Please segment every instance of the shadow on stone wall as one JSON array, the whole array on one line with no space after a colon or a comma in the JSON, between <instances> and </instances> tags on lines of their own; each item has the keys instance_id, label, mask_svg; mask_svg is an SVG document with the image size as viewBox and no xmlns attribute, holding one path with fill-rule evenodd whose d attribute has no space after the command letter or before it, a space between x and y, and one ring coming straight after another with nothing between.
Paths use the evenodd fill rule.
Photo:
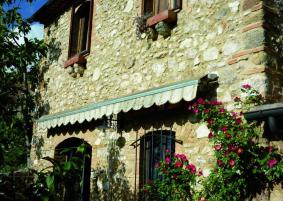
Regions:
<instances>
[{"instance_id":1,"label":"shadow on stone wall","mask_svg":"<svg viewBox=\"0 0 283 201\"><path fill-rule=\"evenodd\" d=\"M133 200L133 193L130 189L130 185L128 180L126 176L126 170L125 165L120 159L120 154L121 148L117 147L115 141L111 141L108 145L108 149L107 163L105 166L96 168L97 169L92 170L93 172L92 185L93 187L91 195L91 200L94 201L129 201Z\"/></svg>"},{"instance_id":2,"label":"shadow on stone wall","mask_svg":"<svg viewBox=\"0 0 283 201\"><path fill-rule=\"evenodd\" d=\"M51 38L49 42L48 43L48 60L50 63L58 61L58 60L62 53L62 49L60 48L61 46L61 42L56 41L56 39L55 38Z\"/></svg>"},{"instance_id":3,"label":"shadow on stone wall","mask_svg":"<svg viewBox=\"0 0 283 201\"><path fill-rule=\"evenodd\" d=\"M38 105L38 117L48 114L50 109L50 106L48 102L43 101L42 94L46 92L48 87L49 81L49 79L45 79L44 76L52 64L52 63L57 62L58 62L60 55L61 57L62 51L61 46L61 42L56 41L56 39L55 38L51 38L47 44L47 56L43 61L41 64L41 68L39 74L39 91L42 93L38 93L37 97L36 97Z\"/></svg>"},{"instance_id":4,"label":"shadow on stone wall","mask_svg":"<svg viewBox=\"0 0 283 201\"><path fill-rule=\"evenodd\" d=\"M266 63L266 73L268 81L267 86L268 86L267 91L267 96L268 102L272 103L281 102L283 101L283 96L282 92L283 86L283 29L283 0L263 0L264 15L265 37L265 41L264 41L267 54ZM282 135L280 133L271 135L271 133L268 126L266 126L264 136L270 140L275 141L279 141L283 139Z\"/></svg>"},{"instance_id":5,"label":"shadow on stone wall","mask_svg":"<svg viewBox=\"0 0 283 201\"><path fill-rule=\"evenodd\" d=\"M85 133L88 131L91 132L95 130L95 129L103 126L104 122L102 119L98 119L100 120L93 120L89 122L85 121L82 123L80 123L76 122L76 123L72 125L70 124L65 125L67 126L62 126L54 128L48 129L48 132L47 137L63 135L64 136L68 135L69 136L78 135L80 132Z\"/></svg>"},{"instance_id":6,"label":"shadow on stone wall","mask_svg":"<svg viewBox=\"0 0 283 201\"><path fill-rule=\"evenodd\" d=\"M283 84L282 79L283 81L283 26L282 22L283 16L283 0L263 0L264 14L265 37L265 41L264 41L267 54L266 72L268 79L267 98L272 102L276 102L283 101L283 97L282 92Z\"/></svg>"}]
</instances>

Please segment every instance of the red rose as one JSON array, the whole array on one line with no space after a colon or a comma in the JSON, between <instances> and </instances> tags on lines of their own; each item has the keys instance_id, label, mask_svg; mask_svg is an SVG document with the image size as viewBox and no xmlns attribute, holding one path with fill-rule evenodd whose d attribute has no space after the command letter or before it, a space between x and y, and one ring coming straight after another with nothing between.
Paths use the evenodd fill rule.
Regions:
<instances>
[{"instance_id":1,"label":"red rose","mask_svg":"<svg viewBox=\"0 0 283 201\"><path fill-rule=\"evenodd\" d=\"M176 161L174 165L175 168L181 168L183 166L182 162L178 161Z\"/></svg>"},{"instance_id":2,"label":"red rose","mask_svg":"<svg viewBox=\"0 0 283 201\"><path fill-rule=\"evenodd\" d=\"M212 125L214 123L212 119L208 119L207 121L209 125Z\"/></svg>"},{"instance_id":3,"label":"red rose","mask_svg":"<svg viewBox=\"0 0 283 201\"><path fill-rule=\"evenodd\" d=\"M208 135L209 140L210 139L213 138L214 135L210 132Z\"/></svg>"},{"instance_id":4,"label":"red rose","mask_svg":"<svg viewBox=\"0 0 283 201\"><path fill-rule=\"evenodd\" d=\"M176 179L177 177L177 175L175 174L173 174L173 179Z\"/></svg>"},{"instance_id":5,"label":"red rose","mask_svg":"<svg viewBox=\"0 0 283 201\"><path fill-rule=\"evenodd\" d=\"M194 108L193 112L196 114L199 112L198 108Z\"/></svg>"},{"instance_id":6,"label":"red rose","mask_svg":"<svg viewBox=\"0 0 283 201\"><path fill-rule=\"evenodd\" d=\"M186 169L191 170L189 171L193 174L195 174L196 170L196 167L192 164L188 164L187 166L186 164Z\"/></svg>"},{"instance_id":7,"label":"red rose","mask_svg":"<svg viewBox=\"0 0 283 201\"><path fill-rule=\"evenodd\" d=\"M224 113L225 111L225 109L224 108L220 108L219 111L220 113Z\"/></svg>"},{"instance_id":8,"label":"red rose","mask_svg":"<svg viewBox=\"0 0 283 201\"><path fill-rule=\"evenodd\" d=\"M201 98L200 97L197 101L199 104L204 105L205 104L205 100Z\"/></svg>"},{"instance_id":9,"label":"red rose","mask_svg":"<svg viewBox=\"0 0 283 201\"><path fill-rule=\"evenodd\" d=\"M171 160L170 157L166 157L165 160L165 164L168 165L169 165Z\"/></svg>"},{"instance_id":10,"label":"red rose","mask_svg":"<svg viewBox=\"0 0 283 201\"><path fill-rule=\"evenodd\" d=\"M226 126L222 127L221 131L222 130L224 132L225 132L229 129L227 128L229 127Z\"/></svg>"},{"instance_id":11,"label":"red rose","mask_svg":"<svg viewBox=\"0 0 283 201\"><path fill-rule=\"evenodd\" d=\"M250 89L251 87L252 86L248 84L244 84L243 83L242 88L246 89Z\"/></svg>"},{"instance_id":12,"label":"red rose","mask_svg":"<svg viewBox=\"0 0 283 201\"><path fill-rule=\"evenodd\" d=\"M231 159L230 158L229 164L232 168L235 164L235 160Z\"/></svg>"},{"instance_id":13,"label":"red rose","mask_svg":"<svg viewBox=\"0 0 283 201\"><path fill-rule=\"evenodd\" d=\"M226 134L226 138L229 139L232 137L231 134L227 133Z\"/></svg>"},{"instance_id":14,"label":"red rose","mask_svg":"<svg viewBox=\"0 0 283 201\"><path fill-rule=\"evenodd\" d=\"M221 160L217 160L217 162L218 166L222 166L223 165L223 161Z\"/></svg>"},{"instance_id":15,"label":"red rose","mask_svg":"<svg viewBox=\"0 0 283 201\"><path fill-rule=\"evenodd\" d=\"M271 159L269 160L268 160L267 164L269 168L270 168L274 167L277 163L278 161L275 159Z\"/></svg>"},{"instance_id":16,"label":"red rose","mask_svg":"<svg viewBox=\"0 0 283 201\"><path fill-rule=\"evenodd\" d=\"M222 148L221 144L216 144L214 147L216 151L222 150L220 149Z\"/></svg>"},{"instance_id":17,"label":"red rose","mask_svg":"<svg viewBox=\"0 0 283 201\"><path fill-rule=\"evenodd\" d=\"M237 118L235 121L236 124L241 124L242 122L241 118Z\"/></svg>"}]
</instances>

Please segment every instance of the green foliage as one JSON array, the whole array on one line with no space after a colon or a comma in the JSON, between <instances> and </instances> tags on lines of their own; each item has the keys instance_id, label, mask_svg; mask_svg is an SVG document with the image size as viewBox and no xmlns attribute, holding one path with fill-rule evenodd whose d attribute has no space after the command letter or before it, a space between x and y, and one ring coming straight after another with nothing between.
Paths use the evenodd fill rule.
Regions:
<instances>
[{"instance_id":1,"label":"green foliage","mask_svg":"<svg viewBox=\"0 0 283 201\"><path fill-rule=\"evenodd\" d=\"M28 39L27 35L30 30L30 25L28 21L23 19L18 12L18 8L14 7L7 10L3 7L10 7L16 1L10 0L1 0L0 3L0 58L0 116L2 117L0 120L0 155L2 155L1 167L0 168L1 171L15 169L25 164L28 157L30 144L32 133L32 127L33 117L35 114L35 107L37 103L38 94L36 92L36 87L40 80L38 64L41 57L45 55L46 50L46 46L43 41L35 39ZM22 43L18 42L20 38L24 39ZM11 161L17 161L13 165ZM32 0L28 0L28 2L32 2Z\"/></svg>"},{"instance_id":2,"label":"green foliage","mask_svg":"<svg viewBox=\"0 0 283 201\"><path fill-rule=\"evenodd\" d=\"M25 144L25 139L22 135L21 131L18 128L22 126L22 122L16 117L13 118L10 124L9 124L0 117L0 134L1 132L0 141L0 167L2 172L7 172L14 171L20 167L22 166L22 162L27 160L26 159Z\"/></svg>"},{"instance_id":3,"label":"green foliage","mask_svg":"<svg viewBox=\"0 0 283 201\"><path fill-rule=\"evenodd\" d=\"M242 115L235 112L230 112L226 110L221 102L215 101L207 101L200 98L190 108L201 121L207 123L208 127L211 131L208 136L214 147L214 153L216 157L216 165L215 169L205 181L203 196L212 201L225 200L237 201L244 200L253 196L267 188L272 188L273 185L282 181L283 169L283 164L282 157L274 147L266 145L265 147L261 146L257 141L262 132L254 122L250 123L246 122ZM253 104L257 105L262 102L262 98L258 92L249 85L243 85L241 91L247 94L246 99L243 101L236 97L237 105L241 100L241 104L247 103L249 107Z\"/></svg>"},{"instance_id":4,"label":"green foliage","mask_svg":"<svg viewBox=\"0 0 283 201\"><path fill-rule=\"evenodd\" d=\"M87 153L86 144L82 143L80 146L73 148L65 148L59 153L63 155L73 152L74 156L71 157L66 161L57 160L53 158L49 157L42 158L50 162L53 166L48 167L37 173L37 178L34 187L36 196L43 201L57 200L61 198L62 194L62 188L65 188L66 193L71 192L74 184L74 179L79 178L81 186L82 184L82 173L84 165L83 160L84 157L91 157Z\"/></svg>"},{"instance_id":5,"label":"green foliage","mask_svg":"<svg viewBox=\"0 0 283 201\"><path fill-rule=\"evenodd\" d=\"M192 164L190 164L188 158L183 154L174 154L172 157L169 150L166 150L166 159L155 165L158 170L159 174L159 178L154 181L149 181L144 185L143 190L146 196L150 198L150 200L159 201L185 201L193 199L193 188L196 183L196 167Z\"/></svg>"}]
</instances>

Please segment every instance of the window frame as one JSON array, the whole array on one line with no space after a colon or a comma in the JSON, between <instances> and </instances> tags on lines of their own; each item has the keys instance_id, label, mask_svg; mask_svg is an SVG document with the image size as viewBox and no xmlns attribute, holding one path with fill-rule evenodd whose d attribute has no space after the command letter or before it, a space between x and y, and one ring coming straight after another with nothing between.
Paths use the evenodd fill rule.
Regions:
<instances>
[{"instance_id":1,"label":"window frame","mask_svg":"<svg viewBox=\"0 0 283 201\"><path fill-rule=\"evenodd\" d=\"M80 0L80 1L72 5L71 10L71 20L70 25L69 40L68 55L68 59L72 59L71 58L79 55L80 56L84 56L84 57L90 54L91 40L93 14L93 0ZM72 55L72 41L74 36L73 35L74 23L74 19L75 11L77 7L83 6L84 3L85 3L89 2L90 4L89 13L88 28L86 40L86 49L78 53Z\"/></svg>"},{"instance_id":2,"label":"window frame","mask_svg":"<svg viewBox=\"0 0 283 201\"><path fill-rule=\"evenodd\" d=\"M164 11L169 10L173 10L178 11L182 9L182 0L167 0L168 5L166 10L160 11L157 13L152 13L152 16L155 16L163 12ZM141 9L141 14L143 15L147 14L145 12L145 2L148 0L140 0L142 1L141 6L142 6ZM153 8L152 8L154 12L154 5L156 0L152 0ZM176 7L172 7L173 3L175 6ZM161 1L163 0L159 0L157 1ZM172 2L175 1L174 3Z\"/></svg>"},{"instance_id":3,"label":"window frame","mask_svg":"<svg viewBox=\"0 0 283 201\"><path fill-rule=\"evenodd\" d=\"M154 161L155 163L154 158L156 158L156 155L153 156L152 154L157 154L153 152L156 148L160 149L158 153L163 157L164 160L165 157L166 149L170 149L171 154L174 154L175 150L175 143L176 141L175 137L176 135L174 131L170 130L158 130L156 131L147 133L143 136L140 138L140 142L139 173L139 182L140 190L147 181L147 179L154 179L154 170L155 166ZM146 164L147 156L146 150L147 151L148 150L146 142L150 143L149 155L150 164ZM157 146L154 146L156 143L154 139L162 139L159 145ZM146 171L146 167L152 168ZM165 143L164 144L163 140L166 139ZM162 144L162 148L158 147ZM148 174L150 178L146 178ZM170 144L170 147L167 146ZM166 141L168 140L169 142Z\"/></svg>"}]
</instances>

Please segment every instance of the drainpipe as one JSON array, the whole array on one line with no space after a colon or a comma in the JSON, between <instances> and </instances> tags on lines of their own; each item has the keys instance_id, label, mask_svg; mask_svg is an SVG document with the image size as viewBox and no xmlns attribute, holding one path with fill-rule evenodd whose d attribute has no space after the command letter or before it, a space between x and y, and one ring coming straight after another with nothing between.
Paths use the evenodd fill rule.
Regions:
<instances>
[{"instance_id":1,"label":"drainpipe","mask_svg":"<svg viewBox=\"0 0 283 201\"><path fill-rule=\"evenodd\" d=\"M272 133L283 134L283 129L282 122L280 122L276 119L283 119L283 108L281 107L278 108L266 109L264 109L258 110L245 113L244 116L247 120L267 120L268 125Z\"/></svg>"},{"instance_id":2,"label":"drainpipe","mask_svg":"<svg viewBox=\"0 0 283 201\"><path fill-rule=\"evenodd\" d=\"M283 134L283 130L282 121L280 125L280 122L276 121L276 118L272 116L269 116L267 120L271 133L274 133Z\"/></svg>"}]
</instances>

